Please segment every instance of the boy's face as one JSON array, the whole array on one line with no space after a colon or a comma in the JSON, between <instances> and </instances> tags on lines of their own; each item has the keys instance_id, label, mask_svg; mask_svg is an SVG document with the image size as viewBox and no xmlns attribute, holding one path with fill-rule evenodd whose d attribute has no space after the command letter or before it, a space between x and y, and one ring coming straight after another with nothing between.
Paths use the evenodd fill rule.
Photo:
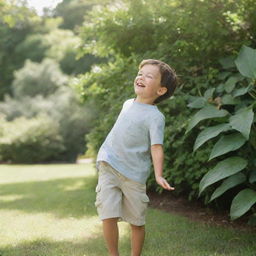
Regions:
<instances>
[{"instance_id":1,"label":"boy's face","mask_svg":"<svg viewBox=\"0 0 256 256\"><path fill-rule=\"evenodd\" d=\"M167 91L167 87L161 87L161 74L158 66L149 64L145 64L139 71L134 81L134 88L136 95L144 99L154 102L155 99L162 95Z\"/></svg>"}]
</instances>

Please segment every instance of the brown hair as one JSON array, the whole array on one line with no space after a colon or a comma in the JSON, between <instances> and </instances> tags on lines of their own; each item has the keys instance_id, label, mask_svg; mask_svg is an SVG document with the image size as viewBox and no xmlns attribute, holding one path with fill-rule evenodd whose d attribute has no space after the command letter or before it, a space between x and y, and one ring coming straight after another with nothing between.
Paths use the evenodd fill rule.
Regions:
<instances>
[{"instance_id":1,"label":"brown hair","mask_svg":"<svg viewBox=\"0 0 256 256\"><path fill-rule=\"evenodd\" d=\"M167 88L167 90L165 94L157 98L154 102L156 104L172 96L177 86L178 82L177 76L174 70L167 64L159 60L151 59L146 59L141 62L139 66L139 69L146 65L155 65L159 67L159 69L161 76L161 86Z\"/></svg>"}]
</instances>

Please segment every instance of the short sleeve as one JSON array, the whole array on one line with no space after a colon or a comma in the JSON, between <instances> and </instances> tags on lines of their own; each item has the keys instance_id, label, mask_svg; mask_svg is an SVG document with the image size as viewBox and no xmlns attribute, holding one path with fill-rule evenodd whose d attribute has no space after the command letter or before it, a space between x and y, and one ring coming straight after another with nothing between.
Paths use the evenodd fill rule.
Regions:
<instances>
[{"instance_id":1,"label":"short sleeve","mask_svg":"<svg viewBox=\"0 0 256 256\"><path fill-rule=\"evenodd\" d=\"M156 117L151 119L150 121L149 134L150 138L150 142L151 146L157 144L163 144L164 137L165 119L163 115L161 114Z\"/></svg>"},{"instance_id":2,"label":"short sleeve","mask_svg":"<svg viewBox=\"0 0 256 256\"><path fill-rule=\"evenodd\" d=\"M122 110L125 109L131 105L134 100L135 99L129 99L127 100L123 103Z\"/></svg>"}]
</instances>

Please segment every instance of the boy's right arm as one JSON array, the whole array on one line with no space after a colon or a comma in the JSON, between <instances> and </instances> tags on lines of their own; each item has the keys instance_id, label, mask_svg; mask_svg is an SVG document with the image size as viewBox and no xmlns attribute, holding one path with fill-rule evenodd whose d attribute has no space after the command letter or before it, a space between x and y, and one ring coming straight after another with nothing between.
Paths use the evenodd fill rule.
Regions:
<instances>
[{"instance_id":1,"label":"boy's right arm","mask_svg":"<svg viewBox=\"0 0 256 256\"><path fill-rule=\"evenodd\" d=\"M156 144L151 146L151 152L154 168L156 182L165 189L168 190L174 190L175 188L170 186L169 184L163 176L163 167L164 157L163 146L160 144Z\"/></svg>"}]
</instances>

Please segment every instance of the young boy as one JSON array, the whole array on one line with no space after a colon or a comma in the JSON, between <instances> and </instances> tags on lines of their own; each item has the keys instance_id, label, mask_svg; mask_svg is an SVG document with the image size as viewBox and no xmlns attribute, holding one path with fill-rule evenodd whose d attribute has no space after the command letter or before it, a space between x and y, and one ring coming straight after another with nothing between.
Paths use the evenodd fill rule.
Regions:
<instances>
[{"instance_id":1,"label":"young boy","mask_svg":"<svg viewBox=\"0 0 256 256\"><path fill-rule=\"evenodd\" d=\"M146 193L146 181L150 173L151 157L152 157L156 182L165 189L170 190L174 190L162 176L164 155L163 150L163 140L165 120L164 116L157 108L156 104L170 97L173 93L177 84L177 78L175 72L165 63L158 60L148 59L141 62L139 66L139 71L134 82L135 99L130 99L125 102L116 122L99 150L97 158L97 168L99 171L99 177L98 184L96 188L97 195L95 204L97 208L100 218L103 222L103 232L110 256L119 256L118 249L118 220L123 220L131 224L131 242L132 256L137 256L141 255L143 245L145 236L145 213L149 199Z\"/></svg>"}]
</instances>

